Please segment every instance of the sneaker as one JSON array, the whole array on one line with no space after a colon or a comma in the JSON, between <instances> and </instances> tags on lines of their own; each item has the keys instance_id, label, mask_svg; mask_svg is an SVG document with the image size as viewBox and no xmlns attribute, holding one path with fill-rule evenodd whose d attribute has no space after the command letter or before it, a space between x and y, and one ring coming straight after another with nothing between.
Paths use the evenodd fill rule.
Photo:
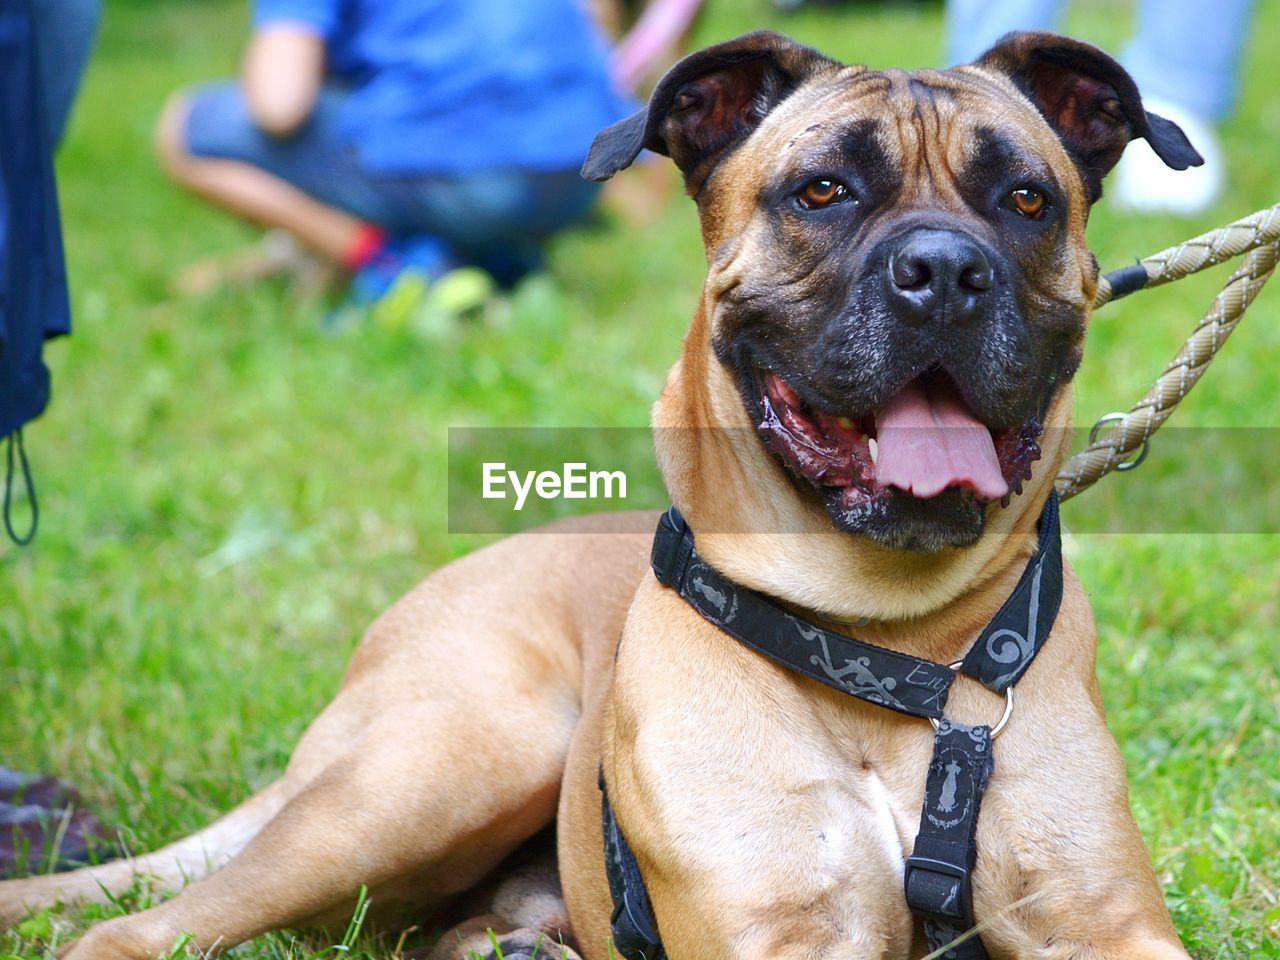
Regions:
<instances>
[{"instance_id":1,"label":"sneaker","mask_svg":"<svg viewBox=\"0 0 1280 960\"><path fill-rule=\"evenodd\" d=\"M436 336L449 332L461 318L479 311L495 293L497 286L493 277L483 269L473 266L461 266L453 269L430 282L415 271L406 271L383 298L372 306L371 312L374 325L384 331L397 332L412 328L423 335Z\"/></svg>"},{"instance_id":2,"label":"sneaker","mask_svg":"<svg viewBox=\"0 0 1280 960\"><path fill-rule=\"evenodd\" d=\"M460 266L432 279L416 268L403 268L380 298L370 303L363 303L352 297L325 317L324 326L328 331L337 333L362 327L371 321L374 327L387 333L397 333L410 329L425 335L438 336L450 330L458 320L483 308L499 287L489 272L474 266Z\"/></svg>"},{"instance_id":3,"label":"sneaker","mask_svg":"<svg viewBox=\"0 0 1280 960\"><path fill-rule=\"evenodd\" d=\"M347 303L353 306L367 306L379 302L391 292L403 274L416 274L424 284L443 275L456 264L452 252L443 241L431 236L416 236L392 239L352 275L348 291Z\"/></svg>"},{"instance_id":4,"label":"sneaker","mask_svg":"<svg viewBox=\"0 0 1280 960\"><path fill-rule=\"evenodd\" d=\"M1144 140L1134 140L1129 144L1118 165L1112 199L1114 207L1139 212L1194 216L1207 210L1220 195L1225 185L1225 163L1220 143L1211 123L1172 103L1150 98L1144 103L1151 111L1176 123L1204 159L1204 165L1179 171L1166 167Z\"/></svg>"}]
</instances>

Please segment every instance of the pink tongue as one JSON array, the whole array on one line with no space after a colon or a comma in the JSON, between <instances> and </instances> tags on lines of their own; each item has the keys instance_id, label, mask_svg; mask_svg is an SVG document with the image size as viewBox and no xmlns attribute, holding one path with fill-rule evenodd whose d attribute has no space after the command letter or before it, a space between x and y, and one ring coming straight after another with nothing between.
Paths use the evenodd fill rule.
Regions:
<instances>
[{"instance_id":1,"label":"pink tongue","mask_svg":"<svg viewBox=\"0 0 1280 960\"><path fill-rule=\"evenodd\" d=\"M876 481L881 485L897 487L919 498L931 498L951 487L968 487L985 500L997 500L1008 492L990 431L972 415L953 385L933 383L927 389L914 380L879 412L876 419L877 445Z\"/></svg>"}]
</instances>

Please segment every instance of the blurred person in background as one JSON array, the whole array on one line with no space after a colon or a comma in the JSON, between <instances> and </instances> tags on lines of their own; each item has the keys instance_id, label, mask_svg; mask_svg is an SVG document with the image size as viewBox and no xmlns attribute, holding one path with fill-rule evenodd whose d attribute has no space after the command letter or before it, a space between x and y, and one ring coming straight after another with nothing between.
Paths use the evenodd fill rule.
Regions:
<instances>
[{"instance_id":1,"label":"blurred person in background","mask_svg":"<svg viewBox=\"0 0 1280 960\"><path fill-rule=\"evenodd\" d=\"M1120 206L1139 211L1195 215L1207 209L1219 195L1225 183L1225 163L1214 125L1229 114L1237 96L1239 67L1251 17L1252 0L1163 0L1137 0L1135 36L1119 57L1141 90L1146 108L1177 123L1204 158L1204 166L1176 172L1164 166L1144 142L1132 144L1122 158L1115 174L1113 200ZM967 63L978 57L1010 30L1055 30L1062 19L1064 0L946 0L947 63Z\"/></svg>"},{"instance_id":2,"label":"blurred person in background","mask_svg":"<svg viewBox=\"0 0 1280 960\"><path fill-rule=\"evenodd\" d=\"M666 71L686 52L687 39L704 0L590 0L591 13L603 30L616 41L610 61L610 72L615 89L621 93L645 97ZM635 226L649 225L658 218L669 200L677 191L680 180L671 164L652 162L657 159L646 153L644 160L604 184L604 206Z\"/></svg>"},{"instance_id":3,"label":"blurred person in background","mask_svg":"<svg viewBox=\"0 0 1280 960\"><path fill-rule=\"evenodd\" d=\"M175 181L236 216L283 231L308 250L351 274L350 300L365 304L384 298L403 276L435 281L458 266L478 266L507 286L540 264L543 245L552 234L585 218L599 189L578 177L579 166L596 132L629 112L629 105L610 83L607 45L576 0L512 3L507 0L255 0L252 31L239 76L174 94L162 113L156 138L164 167Z\"/></svg>"},{"instance_id":4,"label":"blurred person in background","mask_svg":"<svg viewBox=\"0 0 1280 960\"><path fill-rule=\"evenodd\" d=\"M611 76L616 89L627 94L635 94L644 87L651 86L684 52L684 43L704 0L653 0L643 3L632 0L592 0L593 15L609 35L618 38L610 63Z\"/></svg>"}]
</instances>

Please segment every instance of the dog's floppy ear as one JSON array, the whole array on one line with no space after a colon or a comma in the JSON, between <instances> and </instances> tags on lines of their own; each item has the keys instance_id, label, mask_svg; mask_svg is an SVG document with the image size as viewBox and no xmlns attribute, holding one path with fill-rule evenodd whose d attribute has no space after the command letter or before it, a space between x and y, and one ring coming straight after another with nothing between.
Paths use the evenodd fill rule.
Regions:
<instances>
[{"instance_id":1,"label":"dog's floppy ear","mask_svg":"<svg viewBox=\"0 0 1280 960\"><path fill-rule=\"evenodd\" d=\"M644 148L671 157L684 174L689 193L696 193L722 155L743 140L759 125L765 115L814 73L838 63L775 32L758 31L691 54L672 67L655 88L647 108L603 130L594 141L581 171L585 179L603 181L631 164Z\"/></svg>"},{"instance_id":2,"label":"dog's floppy ear","mask_svg":"<svg viewBox=\"0 0 1280 960\"><path fill-rule=\"evenodd\" d=\"M1004 73L1030 98L1058 134L1080 169L1091 203L1100 197L1102 179L1118 161L1130 139L1144 138L1164 163L1177 171L1204 162L1180 128L1170 120L1145 111L1135 82L1117 61L1095 46L1055 34L1042 32L1015 32L1008 34L978 60L976 65Z\"/></svg>"}]
</instances>

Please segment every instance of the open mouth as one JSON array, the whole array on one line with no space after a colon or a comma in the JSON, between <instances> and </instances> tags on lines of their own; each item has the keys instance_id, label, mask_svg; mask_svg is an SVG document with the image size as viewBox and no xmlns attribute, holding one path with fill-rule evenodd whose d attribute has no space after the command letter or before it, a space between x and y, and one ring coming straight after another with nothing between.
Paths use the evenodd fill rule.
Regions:
<instances>
[{"instance_id":1,"label":"open mouth","mask_svg":"<svg viewBox=\"0 0 1280 960\"><path fill-rule=\"evenodd\" d=\"M1019 426L996 431L983 424L971 411L954 381L938 368L909 382L880 408L857 416L838 415L809 405L776 371L757 369L757 385L760 407L758 428L768 448L798 476L825 491L843 513L895 498L932 499L954 490L964 502L980 507L998 500L1005 506L1031 476L1031 464L1040 458L1040 421L1033 416Z\"/></svg>"}]
</instances>

